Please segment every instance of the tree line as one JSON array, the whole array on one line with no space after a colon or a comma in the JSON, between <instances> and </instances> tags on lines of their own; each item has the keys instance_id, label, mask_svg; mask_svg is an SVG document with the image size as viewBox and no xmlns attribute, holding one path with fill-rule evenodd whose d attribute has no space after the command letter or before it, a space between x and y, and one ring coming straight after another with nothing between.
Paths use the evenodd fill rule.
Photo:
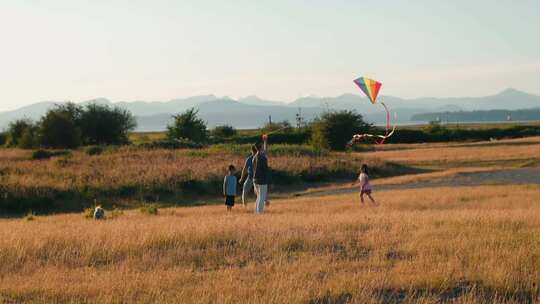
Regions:
<instances>
[{"instance_id":1,"label":"tree line","mask_svg":"<svg viewBox=\"0 0 540 304\"><path fill-rule=\"evenodd\" d=\"M47 148L64 148L73 149L83 145L103 145L124 144L129 142L128 135L137 125L135 117L127 110L116 107L111 107L107 105L93 104L83 106L71 103L59 104L50 109L46 113L39 121L35 122L29 119L19 119L9 124L6 134L6 146L17 147L28 149L40 147Z\"/></svg>"},{"instance_id":2,"label":"tree line","mask_svg":"<svg viewBox=\"0 0 540 304\"><path fill-rule=\"evenodd\" d=\"M302 126L294 128L288 121L278 122L269 122L262 128L261 133L277 132L271 136L275 142L289 143L294 144L308 143L320 150L343 150L353 134L364 133L372 129L372 125L365 122L361 114L351 111L344 110L342 111L329 111L324 113L319 117L313 121ZM260 136L237 136L237 131L230 125L217 126L214 130L209 131L205 122L199 117L196 109L189 109L183 113L173 116L173 122L167 128L167 139L170 141L187 140L197 143L206 143L212 140L227 140L239 143L244 143L260 140Z\"/></svg>"}]
</instances>

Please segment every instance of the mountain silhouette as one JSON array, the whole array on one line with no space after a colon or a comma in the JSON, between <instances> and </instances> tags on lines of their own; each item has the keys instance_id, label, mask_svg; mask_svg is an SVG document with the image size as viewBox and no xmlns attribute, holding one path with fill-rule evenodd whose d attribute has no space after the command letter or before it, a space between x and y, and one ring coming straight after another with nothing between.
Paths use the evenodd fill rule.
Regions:
<instances>
[{"instance_id":1,"label":"mountain silhouette","mask_svg":"<svg viewBox=\"0 0 540 304\"><path fill-rule=\"evenodd\" d=\"M112 102L105 98L98 98L82 102L81 104L97 103L124 108L132 112L137 118L139 131L155 131L164 130L173 115L184 111L192 107L198 109L200 116L207 122L209 127L226 124L241 128L253 128L263 126L270 118L274 121L280 121L287 120L294 124L297 113L301 113L304 120L311 120L325 111L332 110L353 110L363 115L369 122L380 123L385 122L385 113L380 105L372 105L364 96L353 94L344 94L336 97L319 97L313 96L299 98L289 103L284 103L277 101L266 100L253 95L236 100L226 97L219 98L214 95L203 95L174 99L167 101L152 101ZM414 115L425 113L486 110L520 110L540 107L540 96L526 93L509 87L497 94L483 97L462 97L440 98L430 97L407 99L391 96L380 96L378 100L386 102L391 111L397 113L397 121L402 122L409 122ZM50 108L66 101L44 101L20 108L14 111L0 112L0 128L6 128L9 122L22 118L37 120Z\"/></svg>"}]
</instances>

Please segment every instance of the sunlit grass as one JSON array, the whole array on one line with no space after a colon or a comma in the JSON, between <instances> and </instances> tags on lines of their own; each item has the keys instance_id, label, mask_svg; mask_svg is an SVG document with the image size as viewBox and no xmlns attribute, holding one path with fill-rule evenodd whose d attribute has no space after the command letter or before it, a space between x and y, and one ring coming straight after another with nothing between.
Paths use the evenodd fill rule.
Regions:
<instances>
[{"instance_id":1,"label":"sunlit grass","mask_svg":"<svg viewBox=\"0 0 540 304\"><path fill-rule=\"evenodd\" d=\"M0 299L33 303L48 302L211 303L301 303L348 300L354 303L388 302L393 303L430 303L453 300L457 303L534 303L538 298L540 275L540 210L538 186L484 186L377 192L373 193L381 207L361 206L356 195L274 200L266 215L258 216L237 206L232 214L226 214L224 206L164 209L156 216L147 216L134 209L115 219L98 222L86 219L79 214L36 217L32 222L19 219L3 220L0 236Z\"/></svg>"}]
</instances>

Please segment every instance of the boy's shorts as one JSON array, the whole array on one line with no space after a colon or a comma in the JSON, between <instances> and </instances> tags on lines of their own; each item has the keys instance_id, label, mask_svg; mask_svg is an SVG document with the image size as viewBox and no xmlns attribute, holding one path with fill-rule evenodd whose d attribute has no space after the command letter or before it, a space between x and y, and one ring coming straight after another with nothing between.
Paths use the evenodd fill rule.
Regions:
<instances>
[{"instance_id":1,"label":"boy's shorts","mask_svg":"<svg viewBox=\"0 0 540 304\"><path fill-rule=\"evenodd\" d=\"M367 195L371 194L372 190L362 190L361 193L361 195L365 194L369 194Z\"/></svg>"},{"instance_id":2,"label":"boy's shorts","mask_svg":"<svg viewBox=\"0 0 540 304\"><path fill-rule=\"evenodd\" d=\"M235 196L231 196L227 195L225 198L225 205L230 206L234 206L235 202Z\"/></svg>"}]
</instances>

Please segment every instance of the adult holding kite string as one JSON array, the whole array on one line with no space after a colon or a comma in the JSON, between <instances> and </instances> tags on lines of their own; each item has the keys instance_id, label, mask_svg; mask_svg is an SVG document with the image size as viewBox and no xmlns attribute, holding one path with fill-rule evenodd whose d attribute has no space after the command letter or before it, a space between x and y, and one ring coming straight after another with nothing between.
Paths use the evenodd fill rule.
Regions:
<instances>
[{"instance_id":1,"label":"adult holding kite string","mask_svg":"<svg viewBox=\"0 0 540 304\"><path fill-rule=\"evenodd\" d=\"M267 200L268 182L269 172L268 161L266 155L268 134L262 135L263 143L258 142L255 146L257 152L253 158L253 181L254 185L255 193L257 197L256 202L256 206L255 210L256 214L260 214L264 213L264 208Z\"/></svg>"}]
</instances>

